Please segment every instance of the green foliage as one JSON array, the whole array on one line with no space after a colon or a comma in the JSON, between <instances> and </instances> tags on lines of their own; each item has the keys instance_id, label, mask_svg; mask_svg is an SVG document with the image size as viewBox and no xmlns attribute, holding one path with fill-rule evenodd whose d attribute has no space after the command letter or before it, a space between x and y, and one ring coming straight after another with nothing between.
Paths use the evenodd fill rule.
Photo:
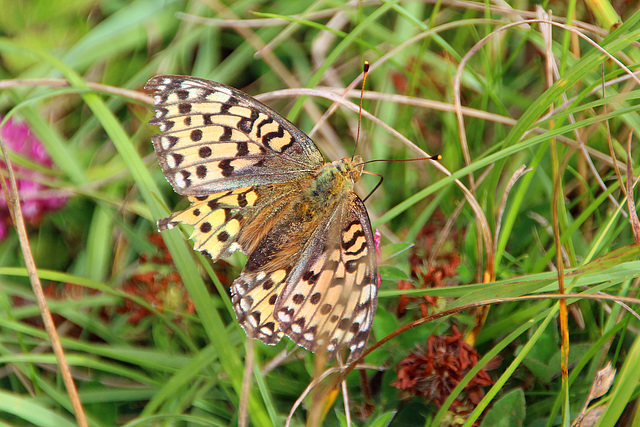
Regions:
<instances>
[{"instance_id":1,"label":"green foliage","mask_svg":"<svg viewBox=\"0 0 640 427\"><path fill-rule=\"evenodd\" d=\"M496 426L499 427L523 426L525 418L525 399L524 392L520 389L515 389L508 392L498 400L487 413L480 427Z\"/></svg>"},{"instance_id":2,"label":"green foliage","mask_svg":"<svg viewBox=\"0 0 640 427\"><path fill-rule=\"evenodd\" d=\"M640 266L624 190L628 161L637 175L640 110L638 83L625 69L639 70L640 13L628 2L619 9L620 26L610 3L595 11L598 2L545 2L562 23L571 22L586 31L553 27L551 40L545 39L540 22L504 26L533 16L536 2L518 3L524 10L491 9L486 1L457 6L436 2L332 2L246 1L221 3L144 0L0 1L0 114L27 124L52 161L42 164L13 149L9 155L20 176L47 185L40 198L63 195L67 203L28 220L29 241L90 425L237 425L241 400L246 399L252 425L282 425L299 396L314 378L316 357L284 340L272 348L255 341L253 374L248 394L243 391L247 345L232 309L227 289L245 263L240 254L214 265L191 250L185 234L176 228L155 239L156 221L186 204L168 185L152 153L149 105L140 91L146 81L155 74L187 74L219 81L262 98L308 133L320 123L312 137L329 160L352 154L358 118L356 112L340 106L327 120L321 118L332 102L325 93L268 96L279 89L327 88L340 95L359 75L364 59L372 63L364 97L361 136L355 151L366 160L412 158L441 153L440 166L426 161L369 163L364 169L383 175L384 183L366 202L374 225L382 232L380 297L370 345L424 315L490 301L494 303L482 325L473 309L424 323L391 339L366 357L366 380L354 371L345 379L350 401L311 394L293 416L291 425L303 425L312 408L328 404L325 425L434 425L555 425L578 416L598 371L609 360L620 370L610 391L599 400L602 426L633 418L639 392L640 322L632 315L637 299L619 305L606 298L636 295ZM51 369L57 362L41 322L15 231L9 228L0 243L0 360L5 368L0 381L0 422L18 425L76 425L70 400L61 379ZM460 371L459 382L442 385L441 378L423 373L414 393L397 389L399 362L428 348L430 337L451 337L453 324L467 337L478 326L471 357L479 360ZM559 290L553 222L558 226L567 292L577 295L571 300L568 392L563 389L560 365L562 354L558 298L536 299ZM496 384L473 389L477 373L487 371ZM379 180L365 175L358 193L366 197ZM458 93L464 115L462 131L453 107ZM12 224L6 207L0 205L0 226ZM463 342L447 354L462 364ZM547 81L548 61L553 61L559 74ZM552 169L553 154L560 160L559 174ZM510 183L522 165L531 169ZM609 145L615 155L621 178L617 176ZM625 148L632 133L630 157ZM355 92L346 98L357 105ZM553 192L559 179L559 199Z\"/></svg>"}]
</instances>

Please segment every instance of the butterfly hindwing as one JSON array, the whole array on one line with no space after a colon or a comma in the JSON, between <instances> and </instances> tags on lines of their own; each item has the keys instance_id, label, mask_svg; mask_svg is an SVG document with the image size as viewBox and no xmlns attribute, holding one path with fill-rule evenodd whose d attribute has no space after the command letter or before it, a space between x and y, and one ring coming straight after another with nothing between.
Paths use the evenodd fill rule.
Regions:
<instances>
[{"instance_id":1,"label":"butterfly hindwing","mask_svg":"<svg viewBox=\"0 0 640 427\"><path fill-rule=\"evenodd\" d=\"M248 337L258 339L269 345L276 344L283 335L278 322L274 317L273 309L280 291L288 274L285 268L268 272L262 271L242 274L233 284L231 290L232 300L238 320Z\"/></svg>"},{"instance_id":2,"label":"butterfly hindwing","mask_svg":"<svg viewBox=\"0 0 640 427\"><path fill-rule=\"evenodd\" d=\"M375 312L377 299L377 267L374 242L367 213L359 197L352 192L351 199L339 209L311 224L297 234L290 226L292 219L285 217L281 223L276 225L251 255L240 278L235 281L232 287L233 302L238 319L248 335L269 344L277 342L284 333L299 345L315 352L324 350L330 359L340 347L349 347L351 351L350 361L359 356L364 349Z\"/></svg>"},{"instance_id":3,"label":"butterfly hindwing","mask_svg":"<svg viewBox=\"0 0 640 427\"><path fill-rule=\"evenodd\" d=\"M318 255L322 249L318 244L318 240L311 238L315 230L323 230L329 221L325 216L317 214L307 214L299 201L293 201L295 197L292 193L289 197L273 198L273 203L257 214L252 223L246 225L240 240L246 240L251 229L266 227L267 230L262 238L252 240L258 244L248 251L249 257L240 277L231 286L232 299L238 320L248 336L259 339L268 344L276 343L282 335L279 321L274 318L274 307L282 291L292 279L291 275L292 271L297 271L294 266L300 265L300 258L306 254ZM286 183L276 187L276 192L280 194L287 193ZM274 219L271 223L266 218ZM314 248L309 246L315 244Z\"/></svg>"},{"instance_id":4,"label":"butterfly hindwing","mask_svg":"<svg viewBox=\"0 0 640 427\"><path fill-rule=\"evenodd\" d=\"M368 216L363 203L354 192L351 197L336 214L336 218L317 230L279 297L274 308L276 319L280 321L280 329L300 345L314 352L325 351L330 359L341 347L349 347L351 351L350 360L357 358L364 349L376 309L378 285L375 245Z\"/></svg>"},{"instance_id":5,"label":"butterfly hindwing","mask_svg":"<svg viewBox=\"0 0 640 427\"><path fill-rule=\"evenodd\" d=\"M191 203L190 208L172 215L159 221L158 226L160 231L172 228L179 223L195 226L191 238L194 243L194 248L213 259L217 259L228 256L237 249L241 249L237 242L240 230L248 219L254 214L255 210L247 209L254 206L258 200L258 192L251 187L246 187L233 190L211 194L207 196L192 196L188 198Z\"/></svg>"}]
</instances>

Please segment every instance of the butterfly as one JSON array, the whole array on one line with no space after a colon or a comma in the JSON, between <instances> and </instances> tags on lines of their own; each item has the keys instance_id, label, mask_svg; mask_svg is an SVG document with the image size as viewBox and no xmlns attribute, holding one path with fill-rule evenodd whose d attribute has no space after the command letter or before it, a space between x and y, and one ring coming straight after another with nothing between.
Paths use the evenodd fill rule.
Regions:
<instances>
[{"instance_id":1,"label":"butterfly","mask_svg":"<svg viewBox=\"0 0 640 427\"><path fill-rule=\"evenodd\" d=\"M149 79L144 88L153 95L155 116L149 122L160 127L161 133L152 137L154 149L166 178L178 194L188 196L190 207L158 221L159 231L170 229L179 224L193 225L193 248L216 260L227 257L237 249L247 255L248 260L240 276L231 286L232 303L238 320L248 336L273 346L285 335L298 345L331 358L342 348L349 347L349 361L357 359L363 352L369 335L377 304L378 282L376 251L369 217L363 202L353 190L363 171L363 161L359 155L328 163L310 138L280 114L241 91L217 82L186 76L161 75Z\"/></svg>"}]
</instances>

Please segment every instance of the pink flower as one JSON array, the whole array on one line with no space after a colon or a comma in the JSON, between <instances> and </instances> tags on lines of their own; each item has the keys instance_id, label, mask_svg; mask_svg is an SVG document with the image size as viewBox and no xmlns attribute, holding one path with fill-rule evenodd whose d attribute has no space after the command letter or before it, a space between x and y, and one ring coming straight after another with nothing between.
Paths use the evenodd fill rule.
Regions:
<instances>
[{"instance_id":1,"label":"pink flower","mask_svg":"<svg viewBox=\"0 0 640 427\"><path fill-rule=\"evenodd\" d=\"M42 217L47 212L61 208L66 201L66 196L47 194L51 192L43 183L49 178L41 173L21 167L13 166L17 176L17 185L21 200L23 215L29 223L36 224ZM10 118L0 129L0 136L8 149L46 167L51 166L52 162L44 147L31 131L28 124L17 122ZM0 191L0 240L6 237L11 221L6 201L4 196L4 192ZM0 161L0 167L4 169L6 165Z\"/></svg>"},{"instance_id":2,"label":"pink flower","mask_svg":"<svg viewBox=\"0 0 640 427\"><path fill-rule=\"evenodd\" d=\"M380 263L381 253L381 235L380 231L376 228L374 234L374 241L377 258L378 264ZM378 280L378 288L380 288L381 284L381 277L379 273L377 278Z\"/></svg>"}]
</instances>

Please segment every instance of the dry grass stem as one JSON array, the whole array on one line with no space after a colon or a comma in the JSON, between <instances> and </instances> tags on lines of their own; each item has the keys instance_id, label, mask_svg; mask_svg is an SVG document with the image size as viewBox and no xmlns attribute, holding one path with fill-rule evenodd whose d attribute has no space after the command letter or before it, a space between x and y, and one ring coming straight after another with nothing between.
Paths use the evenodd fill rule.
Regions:
<instances>
[{"instance_id":1,"label":"dry grass stem","mask_svg":"<svg viewBox=\"0 0 640 427\"><path fill-rule=\"evenodd\" d=\"M59 371L64 383L75 414L79 427L88 427L88 422L69 366L52 316L48 306L42 285L40 281L26 231L16 180L8 153L4 141L0 140L0 149L4 158L9 180L9 194L4 195L12 215L19 240L22 254L43 323L48 336L58 364ZM0 180L5 182L4 174L0 168ZM8 188L3 185L5 192Z\"/></svg>"}]
</instances>

